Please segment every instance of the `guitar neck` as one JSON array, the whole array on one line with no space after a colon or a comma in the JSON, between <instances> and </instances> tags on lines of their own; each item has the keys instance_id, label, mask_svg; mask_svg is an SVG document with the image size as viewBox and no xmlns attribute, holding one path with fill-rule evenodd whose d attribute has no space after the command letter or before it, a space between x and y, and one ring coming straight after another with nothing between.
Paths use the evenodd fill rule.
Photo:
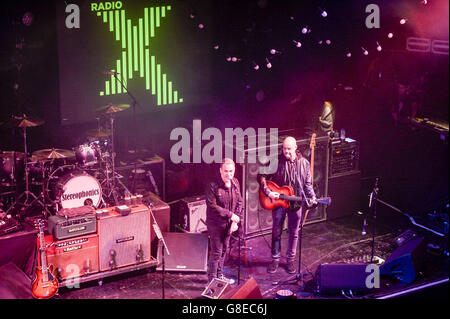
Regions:
<instances>
[{"instance_id":1,"label":"guitar neck","mask_svg":"<svg viewBox=\"0 0 450 319\"><path fill-rule=\"evenodd\" d=\"M41 269L43 276L43 281L48 281L48 269L46 253L44 236L44 232L42 228L40 228L39 236L40 244L41 265Z\"/></svg>"}]
</instances>

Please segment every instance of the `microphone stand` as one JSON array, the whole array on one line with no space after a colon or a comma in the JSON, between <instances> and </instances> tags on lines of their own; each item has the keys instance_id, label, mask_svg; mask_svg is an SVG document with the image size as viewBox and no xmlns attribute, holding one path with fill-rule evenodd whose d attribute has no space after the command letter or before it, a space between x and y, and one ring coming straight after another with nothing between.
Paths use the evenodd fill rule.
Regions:
<instances>
[{"instance_id":1,"label":"microphone stand","mask_svg":"<svg viewBox=\"0 0 450 319\"><path fill-rule=\"evenodd\" d=\"M117 75L118 74L117 72L113 72L113 74L116 79L121 85L124 90L131 99L132 100L133 116L133 122L134 130L133 128L134 140L134 154L136 157L137 151L137 134L136 115L136 106L137 104L142 111L143 111L143 107L139 104L134 96L127 88L121 80ZM137 168L137 162L135 157L134 162L134 174L133 183L131 188L134 193L135 189L136 174Z\"/></svg>"},{"instance_id":2,"label":"microphone stand","mask_svg":"<svg viewBox=\"0 0 450 319\"><path fill-rule=\"evenodd\" d=\"M157 234L158 239L161 244L161 252L162 260L161 258L162 264L162 299L165 299L165 250L170 257L170 253L168 249L157 222L151 208L152 204L150 203L149 203L148 207L152 217L153 221L153 226L156 236Z\"/></svg>"},{"instance_id":3,"label":"microphone stand","mask_svg":"<svg viewBox=\"0 0 450 319\"><path fill-rule=\"evenodd\" d=\"M376 205L378 193L378 178L376 178L373 190L369 196L369 208L372 208L372 214L373 212L372 219L373 223L372 228L372 235L371 254L371 262L373 262L374 258L374 253L376 226Z\"/></svg>"}]
</instances>

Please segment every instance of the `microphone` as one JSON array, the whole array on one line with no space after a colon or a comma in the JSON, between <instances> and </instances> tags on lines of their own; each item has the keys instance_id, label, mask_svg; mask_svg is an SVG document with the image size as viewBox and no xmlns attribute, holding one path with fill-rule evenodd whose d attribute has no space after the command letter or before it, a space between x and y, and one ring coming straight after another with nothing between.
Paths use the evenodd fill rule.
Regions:
<instances>
[{"instance_id":1,"label":"microphone","mask_svg":"<svg viewBox=\"0 0 450 319\"><path fill-rule=\"evenodd\" d=\"M112 71L104 71L103 74L108 75L115 75L120 74L120 73Z\"/></svg>"}]
</instances>

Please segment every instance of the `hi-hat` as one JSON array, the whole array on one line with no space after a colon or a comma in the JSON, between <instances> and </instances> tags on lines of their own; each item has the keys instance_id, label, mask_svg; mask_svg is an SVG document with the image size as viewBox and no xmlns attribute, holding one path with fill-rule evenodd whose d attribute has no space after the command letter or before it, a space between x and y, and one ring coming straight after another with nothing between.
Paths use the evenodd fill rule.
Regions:
<instances>
[{"instance_id":1,"label":"hi-hat","mask_svg":"<svg viewBox=\"0 0 450 319\"><path fill-rule=\"evenodd\" d=\"M10 128L19 127L23 128L30 127L35 127L44 124L44 120L38 118L28 117L25 115L21 116L12 116L12 118L7 121L0 124L0 126L2 126Z\"/></svg>"},{"instance_id":2,"label":"hi-hat","mask_svg":"<svg viewBox=\"0 0 450 319\"><path fill-rule=\"evenodd\" d=\"M131 106L127 104L121 104L117 105L109 104L110 105L103 106L96 109L95 112L98 114L107 114L119 112L126 110Z\"/></svg>"},{"instance_id":3,"label":"hi-hat","mask_svg":"<svg viewBox=\"0 0 450 319\"><path fill-rule=\"evenodd\" d=\"M86 135L90 137L104 138L107 137L111 136L111 130L109 129L92 129L87 131L86 130Z\"/></svg>"},{"instance_id":4,"label":"hi-hat","mask_svg":"<svg viewBox=\"0 0 450 319\"><path fill-rule=\"evenodd\" d=\"M75 155L73 151L61 149L42 149L44 150L39 150L32 153L33 157L32 155L33 160L45 160L49 159L70 158L75 156Z\"/></svg>"}]
</instances>

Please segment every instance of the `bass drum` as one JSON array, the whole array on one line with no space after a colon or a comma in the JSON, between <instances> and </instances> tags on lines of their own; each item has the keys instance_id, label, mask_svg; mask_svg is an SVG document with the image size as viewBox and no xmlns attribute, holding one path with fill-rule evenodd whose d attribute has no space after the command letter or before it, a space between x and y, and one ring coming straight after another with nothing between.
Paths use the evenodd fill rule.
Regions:
<instances>
[{"instance_id":1,"label":"bass drum","mask_svg":"<svg viewBox=\"0 0 450 319\"><path fill-rule=\"evenodd\" d=\"M77 171L73 165L69 165L60 167L50 174L45 188L46 190L46 200L47 200L57 205L57 209L66 208L72 208L81 207L87 205L93 206L96 208L100 205L102 198L102 190L100 182L92 176L82 171L78 170Z\"/></svg>"}]
</instances>

